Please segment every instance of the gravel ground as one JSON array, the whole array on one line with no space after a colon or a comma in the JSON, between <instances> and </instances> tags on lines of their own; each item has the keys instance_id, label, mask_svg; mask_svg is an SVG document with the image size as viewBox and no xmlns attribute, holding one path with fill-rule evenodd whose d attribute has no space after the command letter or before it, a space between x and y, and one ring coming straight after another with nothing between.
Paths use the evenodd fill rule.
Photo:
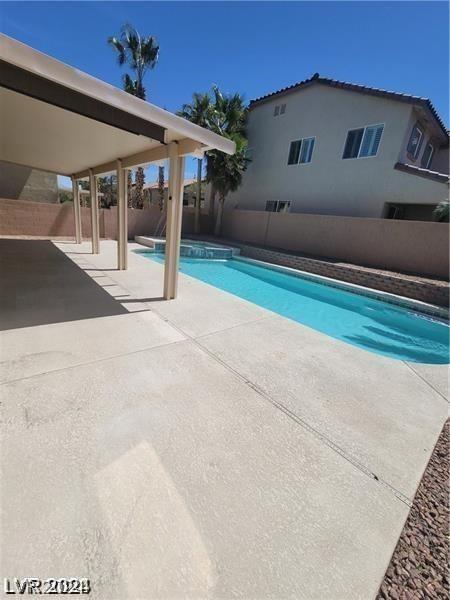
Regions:
<instances>
[{"instance_id":1,"label":"gravel ground","mask_svg":"<svg viewBox=\"0 0 450 600\"><path fill-rule=\"evenodd\" d=\"M396 600L441 599L450 597L448 570L449 544L449 476L450 460L449 455L450 419L442 431L415 497L411 510L380 589L377 600Z\"/></svg>"}]
</instances>

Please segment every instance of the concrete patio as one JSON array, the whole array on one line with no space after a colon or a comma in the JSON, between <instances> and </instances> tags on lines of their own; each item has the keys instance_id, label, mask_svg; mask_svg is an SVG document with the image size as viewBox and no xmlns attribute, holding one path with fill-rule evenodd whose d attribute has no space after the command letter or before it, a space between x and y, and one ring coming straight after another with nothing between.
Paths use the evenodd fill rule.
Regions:
<instances>
[{"instance_id":1,"label":"concrete patio","mask_svg":"<svg viewBox=\"0 0 450 600\"><path fill-rule=\"evenodd\" d=\"M2 446L2 495L4 547L2 577L90 577L93 598L106 600L239 598L246 599L367 599L375 596L406 518L412 498L448 412L448 367L411 364L378 356L336 340L181 274L177 300L162 301L163 266L133 252L137 245L129 244L129 270L116 271L117 251L114 241L101 241L101 254L92 255L90 243L0 240L3 291L0 339L4 430Z\"/></svg>"}]
</instances>

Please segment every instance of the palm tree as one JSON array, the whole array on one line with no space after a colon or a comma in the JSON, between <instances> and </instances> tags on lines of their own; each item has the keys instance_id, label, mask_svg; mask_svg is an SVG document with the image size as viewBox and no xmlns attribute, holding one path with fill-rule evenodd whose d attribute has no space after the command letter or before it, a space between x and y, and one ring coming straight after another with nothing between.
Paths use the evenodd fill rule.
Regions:
<instances>
[{"instance_id":1,"label":"palm tree","mask_svg":"<svg viewBox=\"0 0 450 600\"><path fill-rule=\"evenodd\" d=\"M442 200L437 206L433 212L434 219L439 222L443 222L450 223L450 204L448 200Z\"/></svg>"},{"instance_id":2,"label":"palm tree","mask_svg":"<svg viewBox=\"0 0 450 600\"><path fill-rule=\"evenodd\" d=\"M202 127L212 129L213 108L211 103L211 99L208 93L193 93L192 103L187 103L183 105L181 110L176 114ZM203 165L203 158L197 158L197 189L194 218L194 231L197 235L200 231L201 199L201 188Z\"/></svg>"},{"instance_id":3,"label":"palm tree","mask_svg":"<svg viewBox=\"0 0 450 600\"><path fill-rule=\"evenodd\" d=\"M118 37L113 36L108 38L109 45L116 51L118 62L121 67L126 65L131 69L134 79L127 73L123 77L124 90L129 93L143 100L146 100L146 90L144 86L144 79L147 72L156 66L159 56L159 47L154 36L141 37L138 31L130 24L124 24ZM136 207L143 208L143 186L145 182L144 170L140 166L136 176L135 189Z\"/></svg>"},{"instance_id":4,"label":"palm tree","mask_svg":"<svg viewBox=\"0 0 450 600\"><path fill-rule=\"evenodd\" d=\"M246 132L247 110L243 97L238 93L227 95L223 94L216 85L212 89L214 99L211 128L217 133L234 141L236 145L235 155L229 156L217 151L211 151L207 153L207 179L211 186L212 200L217 192L219 198L219 203L214 232L216 236L221 234L224 205L227 194L237 190L242 181L242 176L248 165Z\"/></svg>"},{"instance_id":5,"label":"palm tree","mask_svg":"<svg viewBox=\"0 0 450 600\"><path fill-rule=\"evenodd\" d=\"M245 105L244 98L238 93L228 95L224 95L216 85L212 85L212 90L214 102L214 108L212 122L212 129L221 135L231 135L236 134L246 138L247 110Z\"/></svg>"},{"instance_id":6,"label":"palm tree","mask_svg":"<svg viewBox=\"0 0 450 600\"><path fill-rule=\"evenodd\" d=\"M229 193L237 190L241 183L243 173L246 169L249 160L246 155L247 145L247 141L243 136L236 134L224 134L236 143L236 152L231 156L216 150L208 152L207 169L207 180L213 187L218 196L219 202L214 232L214 235L221 236L224 205L226 197Z\"/></svg>"}]
</instances>

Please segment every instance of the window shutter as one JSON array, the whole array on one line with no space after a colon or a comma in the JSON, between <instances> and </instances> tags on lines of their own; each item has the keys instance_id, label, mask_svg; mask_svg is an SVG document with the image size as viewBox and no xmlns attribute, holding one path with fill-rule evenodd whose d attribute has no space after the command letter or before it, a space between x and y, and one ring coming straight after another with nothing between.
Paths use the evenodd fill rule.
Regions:
<instances>
[{"instance_id":1,"label":"window shutter","mask_svg":"<svg viewBox=\"0 0 450 600\"><path fill-rule=\"evenodd\" d=\"M383 125L377 125L375 126L366 127L359 155L361 157L376 156L380 142L383 129Z\"/></svg>"},{"instance_id":2,"label":"window shutter","mask_svg":"<svg viewBox=\"0 0 450 600\"><path fill-rule=\"evenodd\" d=\"M276 212L277 210L277 201L266 201L266 205L265 210L268 212Z\"/></svg>"},{"instance_id":3,"label":"window shutter","mask_svg":"<svg viewBox=\"0 0 450 600\"><path fill-rule=\"evenodd\" d=\"M385 126L382 125L378 126L376 131L373 146L373 155L377 154L381 139L384 128L384 127Z\"/></svg>"},{"instance_id":4,"label":"window shutter","mask_svg":"<svg viewBox=\"0 0 450 600\"><path fill-rule=\"evenodd\" d=\"M300 158L300 163L307 163L311 162L314 145L314 138L306 138L303 140Z\"/></svg>"}]
</instances>

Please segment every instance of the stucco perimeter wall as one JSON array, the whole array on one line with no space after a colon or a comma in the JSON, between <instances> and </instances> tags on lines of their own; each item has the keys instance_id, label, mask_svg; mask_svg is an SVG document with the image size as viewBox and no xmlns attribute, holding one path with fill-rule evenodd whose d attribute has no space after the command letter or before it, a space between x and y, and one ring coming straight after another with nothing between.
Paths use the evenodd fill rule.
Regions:
<instances>
[{"instance_id":1,"label":"stucco perimeter wall","mask_svg":"<svg viewBox=\"0 0 450 600\"><path fill-rule=\"evenodd\" d=\"M448 278L449 272L449 239L450 225L443 223L318 215L293 213L287 214L240 210L235 209L225 212L223 233L227 237L241 241L269 247L339 260L361 265L403 272L409 272Z\"/></svg>"},{"instance_id":2,"label":"stucco perimeter wall","mask_svg":"<svg viewBox=\"0 0 450 600\"><path fill-rule=\"evenodd\" d=\"M27 201L6 199L0 199L0 235L7 236L68 237L74 237L74 220L73 207L72 203L62 204L39 203ZM158 225L164 225L165 214L160 223L161 213L157 205L144 210L128 209L128 238L133 240L136 235L150 235L154 234ZM117 239L117 206L109 209L100 209L99 213L100 231L100 236L106 238ZM194 231L194 212L192 208L185 208L183 212L183 234L188 234ZM91 233L90 208L81 207L82 234L84 238L90 238ZM202 216L201 224L205 231L208 227L208 216L205 212Z\"/></svg>"}]
</instances>

